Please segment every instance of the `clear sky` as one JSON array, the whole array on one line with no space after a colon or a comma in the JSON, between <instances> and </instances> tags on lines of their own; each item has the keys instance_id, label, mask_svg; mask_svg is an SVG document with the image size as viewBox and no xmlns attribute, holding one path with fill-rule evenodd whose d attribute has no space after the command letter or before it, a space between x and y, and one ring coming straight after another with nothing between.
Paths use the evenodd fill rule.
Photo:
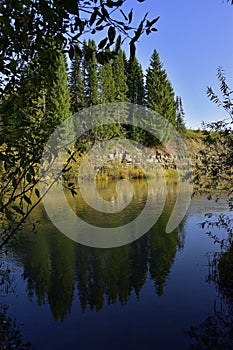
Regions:
<instances>
[{"instance_id":1,"label":"clear sky","mask_svg":"<svg viewBox=\"0 0 233 350\"><path fill-rule=\"evenodd\" d=\"M209 85L218 93L219 86L216 75L216 71L217 67L222 66L225 70L230 87L233 89L233 6L221 0L147 0L143 3L139 3L135 0L127 0L124 8L129 10L133 7L135 19L140 19L144 13L148 11L150 19L160 16L160 20L156 24L158 31L147 37L143 36L137 46L137 56L144 69L148 68L149 61L155 47L159 53L162 61L175 91L175 95L182 96L186 117L186 127L199 128L202 121L213 121L222 118L226 116L223 111L211 102L209 100L206 94L206 89Z\"/></svg>"}]
</instances>

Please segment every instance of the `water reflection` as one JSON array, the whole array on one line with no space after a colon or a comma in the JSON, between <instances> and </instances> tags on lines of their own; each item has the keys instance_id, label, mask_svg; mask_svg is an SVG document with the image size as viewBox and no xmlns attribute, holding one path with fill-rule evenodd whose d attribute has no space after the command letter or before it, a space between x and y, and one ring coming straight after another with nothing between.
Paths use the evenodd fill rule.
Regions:
<instances>
[{"instance_id":1,"label":"water reflection","mask_svg":"<svg viewBox=\"0 0 233 350\"><path fill-rule=\"evenodd\" d=\"M199 325L190 327L185 333L193 341L189 348L190 349L233 349L233 268L233 245L231 243L227 250L228 251L218 252L214 254L209 266L209 271L207 279L208 282L214 284L218 292L218 295L213 306L213 314L208 317Z\"/></svg>"},{"instance_id":2,"label":"water reflection","mask_svg":"<svg viewBox=\"0 0 233 350\"><path fill-rule=\"evenodd\" d=\"M164 288L176 255L177 250L183 247L184 236L176 230L169 234L165 234L165 228L173 208L176 199L177 187L175 183L171 181L168 185L168 190L166 202L162 215L152 229L140 239L131 244L116 248L108 249L99 249L86 247L73 242L56 230L48 220L42 206L38 207L31 220L40 220L40 224L36 235L24 233L19 246L15 248L18 259L23 266L23 276L27 283L27 291L31 299L35 294L39 305L49 303L52 314L55 320L63 320L65 315L70 311L74 299L78 298L83 311L88 307L92 310L100 311L105 303L112 304L118 302L125 304L133 292L140 298L140 293L149 276L154 282L155 291L160 297L163 293ZM90 220L98 220L99 225L106 224L113 225L120 224L134 216L144 205L147 187L144 181L134 182L137 190L131 206L122 211L120 215L115 214L111 217L104 215L94 216L94 212L82 200L79 194L75 200L69 199L72 206L84 218ZM114 189L102 184L100 191L107 201L114 193ZM53 198L57 203L57 210L62 210L62 205L57 198ZM159 196L159 187L156 183L154 187L155 195Z\"/></svg>"}]
</instances>

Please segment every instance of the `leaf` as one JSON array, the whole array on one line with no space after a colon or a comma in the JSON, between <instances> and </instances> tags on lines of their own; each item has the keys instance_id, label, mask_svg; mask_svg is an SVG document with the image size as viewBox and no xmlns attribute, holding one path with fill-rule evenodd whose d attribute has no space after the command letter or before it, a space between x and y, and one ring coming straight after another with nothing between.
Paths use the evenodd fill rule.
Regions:
<instances>
[{"instance_id":1,"label":"leaf","mask_svg":"<svg viewBox=\"0 0 233 350\"><path fill-rule=\"evenodd\" d=\"M104 47L106 44L108 40L107 36L105 39L104 37L103 41L102 39L98 45L98 49L100 49L104 48Z\"/></svg>"},{"instance_id":2,"label":"leaf","mask_svg":"<svg viewBox=\"0 0 233 350\"><path fill-rule=\"evenodd\" d=\"M124 11L120 9L120 11L123 16L126 22L128 19L124 12L122 12Z\"/></svg>"},{"instance_id":3,"label":"leaf","mask_svg":"<svg viewBox=\"0 0 233 350\"><path fill-rule=\"evenodd\" d=\"M108 19L109 18L109 14L108 11L103 7L105 6L102 6L101 11L104 17L104 19Z\"/></svg>"},{"instance_id":4,"label":"leaf","mask_svg":"<svg viewBox=\"0 0 233 350\"><path fill-rule=\"evenodd\" d=\"M112 26L110 28L109 26L108 35L108 36L110 44L111 44L113 43L115 38L116 32L115 28Z\"/></svg>"},{"instance_id":5,"label":"leaf","mask_svg":"<svg viewBox=\"0 0 233 350\"><path fill-rule=\"evenodd\" d=\"M40 198L40 193L38 189L36 187L35 189L35 193L38 198Z\"/></svg>"},{"instance_id":6,"label":"leaf","mask_svg":"<svg viewBox=\"0 0 233 350\"><path fill-rule=\"evenodd\" d=\"M32 178L31 174L29 173L27 173L26 176L27 182L30 183Z\"/></svg>"},{"instance_id":7,"label":"leaf","mask_svg":"<svg viewBox=\"0 0 233 350\"><path fill-rule=\"evenodd\" d=\"M160 16L158 16L158 17L154 19L151 21L147 21L147 24L146 25L150 27L156 23L160 18Z\"/></svg>"},{"instance_id":8,"label":"leaf","mask_svg":"<svg viewBox=\"0 0 233 350\"><path fill-rule=\"evenodd\" d=\"M133 15L133 10L132 8L128 15L128 17L129 25L132 21Z\"/></svg>"},{"instance_id":9,"label":"leaf","mask_svg":"<svg viewBox=\"0 0 233 350\"><path fill-rule=\"evenodd\" d=\"M23 198L25 201L27 203L31 205L32 203L30 198L26 195L24 195Z\"/></svg>"},{"instance_id":10,"label":"leaf","mask_svg":"<svg viewBox=\"0 0 233 350\"><path fill-rule=\"evenodd\" d=\"M94 23L97 17L98 12L98 8L95 8L93 13L92 14L90 18L89 24L91 27Z\"/></svg>"},{"instance_id":11,"label":"leaf","mask_svg":"<svg viewBox=\"0 0 233 350\"><path fill-rule=\"evenodd\" d=\"M19 207L15 205L11 207L13 208L12 209L18 213L22 215L24 215L24 214L23 210Z\"/></svg>"},{"instance_id":12,"label":"leaf","mask_svg":"<svg viewBox=\"0 0 233 350\"><path fill-rule=\"evenodd\" d=\"M115 2L113 1L111 1L112 5L112 7L119 7L123 4L124 0L120 0Z\"/></svg>"}]
</instances>

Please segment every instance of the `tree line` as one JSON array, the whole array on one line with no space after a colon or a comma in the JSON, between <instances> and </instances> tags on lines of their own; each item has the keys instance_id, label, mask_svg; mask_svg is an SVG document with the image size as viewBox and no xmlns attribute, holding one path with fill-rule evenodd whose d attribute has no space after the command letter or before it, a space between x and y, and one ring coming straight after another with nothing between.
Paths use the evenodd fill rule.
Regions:
<instances>
[{"instance_id":1,"label":"tree line","mask_svg":"<svg viewBox=\"0 0 233 350\"><path fill-rule=\"evenodd\" d=\"M97 48L94 40L84 41L82 49L76 44L71 62L69 72L64 53L56 47L53 41L48 42L43 51L38 54L25 68L18 83L15 87L14 92L4 97L0 110L0 116L3 122L5 142L17 146L27 141L29 148L44 142L54 129L65 119L73 113L94 105L115 102L129 102L145 106L155 111L167 119L182 135L185 131L184 114L181 97L176 97L171 83L160 59L159 54L155 48L150 61L149 66L145 74L139 61L136 56L131 56L127 60L126 53L120 48L118 55L113 51L108 50L107 54L108 60L100 64L97 59ZM156 139L142 128L117 125L113 124L102 131L94 130L88 137L90 142L98 133L98 138L110 138L127 134L136 141L149 145L156 145ZM79 143L80 147L88 140L86 134Z\"/></svg>"}]
</instances>

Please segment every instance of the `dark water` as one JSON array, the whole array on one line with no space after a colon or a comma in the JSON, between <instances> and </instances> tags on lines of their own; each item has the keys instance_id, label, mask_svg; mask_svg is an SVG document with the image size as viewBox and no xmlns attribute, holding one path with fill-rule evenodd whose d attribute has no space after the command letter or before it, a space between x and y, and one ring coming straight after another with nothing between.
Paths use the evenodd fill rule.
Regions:
<instances>
[{"instance_id":1,"label":"dark water","mask_svg":"<svg viewBox=\"0 0 233 350\"><path fill-rule=\"evenodd\" d=\"M149 232L133 243L118 248L106 249L88 248L72 241L58 231L49 220L42 206L38 207L25 226L19 242L10 249L6 258L8 265L13 271L14 290L1 297L1 301L10 305L8 313L17 319L25 341L29 341L38 349L44 350L57 349L188 349L215 349L206 344L206 333L209 329L206 323L216 319L216 315L224 306L224 302L220 297L215 285L207 282L209 269L208 262L212 254L217 248L199 225L206 212L220 213L226 209L224 202L214 203L204 198L194 198L185 218L176 230L169 234L164 232L177 195L176 183L172 182L167 185L168 190L166 204L162 214L154 226ZM117 226L132 219L144 207L147 187L145 181L134 181L136 194L129 208L119 214L97 214L82 201L80 195L74 200L69 197L70 203L83 219L99 225ZM100 194L107 200L114 198L115 184L106 184L100 186ZM57 198L53 198L57 211L62 213L62 205ZM35 234L31 233L31 226L36 220L40 221ZM159 192L159 186L155 183L155 193ZM195 328L195 337L190 337ZM227 344L224 349L230 349ZM221 235L221 231L216 232Z\"/></svg>"}]
</instances>

